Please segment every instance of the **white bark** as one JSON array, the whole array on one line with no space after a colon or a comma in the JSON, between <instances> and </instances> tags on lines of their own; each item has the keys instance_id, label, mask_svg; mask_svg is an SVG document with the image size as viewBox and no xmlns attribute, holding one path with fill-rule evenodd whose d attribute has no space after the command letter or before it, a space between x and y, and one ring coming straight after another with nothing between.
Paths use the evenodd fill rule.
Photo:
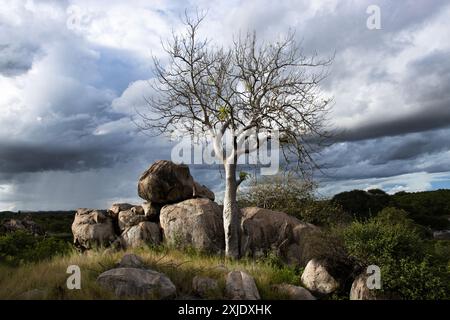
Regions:
<instances>
[{"instance_id":1,"label":"white bark","mask_svg":"<svg viewBox=\"0 0 450 320\"><path fill-rule=\"evenodd\" d=\"M226 182L224 200L223 216L225 236L225 252L226 256L235 259L239 258L240 252L239 246L240 238L240 214L236 198L237 183L236 178L236 163L224 163Z\"/></svg>"}]
</instances>

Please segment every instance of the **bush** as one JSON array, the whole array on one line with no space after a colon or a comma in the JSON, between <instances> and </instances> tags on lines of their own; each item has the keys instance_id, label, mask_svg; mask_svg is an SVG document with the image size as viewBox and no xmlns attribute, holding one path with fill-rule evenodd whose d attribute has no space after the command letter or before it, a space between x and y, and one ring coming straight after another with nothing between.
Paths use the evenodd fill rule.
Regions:
<instances>
[{"instance_id":1,"label":"bush","mask_svg":"<svg viewBox=\"0 0 450 320\"><path fill-rule=\"evenodd\" d=\"M240 194L238 200L241 207L254 206L267 209L281 211L293 215L297 215L301 207L302 207L313 198L313 192L315 188L313 183L306 181L301 181L290 175L276 175L278 176L262 177L259 183L256 179L252 179L248 188Z\"/></svg>"},{"instance_id":2,"label":"bush","mask_svg":"<svg viewBox=\"0 0 450 320\"><path fill-rule=\"evenodd\" d=\"M0 237L0 262L1 262L11 265L17 265L22 263L33 262L48 259L56 255L65 253L70 250L70 246L68 243L53 237L47 237L35 236L29 233L22 231L18 231L13 233L9 233Z\"/></svg>"},{"instance_id":3,"label":"bush","mask_svg":"<svg viewBox=\"0 0 450 320\"><path fill-rule=\"evenodd\" d=\"M432 265L427 259L420 260L406 259L400 259L381 265L382 279L382 290L394 293L394 297L398 297L411 300L426 300L449 299L450 290L448 273L443 266Z\"/></svg>"},{"instance_id":4,"label":"bush","mask_svg":"<svg viewBox=\"0 0 450 320\"><path fill-rule=\"evenodd\" d=\"M430 263L430 253L434 254L427 246L421 235L420 230L402 209L386 208L379 213L377 217L372 218L365 222L357 221L340 230L347 252L364 265L374 264L379 266L381 270L383 291L405 299L427 299L448 298L449 289L448 284L449 273L445 262Z\"/></svg>"},{"instance_id":5,"label":"bush","mask_svg":"<svg viewBox=\"0 0 450 320\"><path fill-rule=\"evenodd\" d=\"M394 256L401 258L405 258L416 255L421 252L420 247L421 240L419 232L408 224L404 224L393 221L389 224L388 219L384 218L380 219L375 218L365 222L358 221L354 222L343 230L343 236L346 248L350 254L365 264L378 264L386 259L389 259Z\"/></svg>"},{"instance_id":6,"label":"bush","mask_svg":"<svg viewBox=\"0 0 450 320\"><path fill-rule=\"evenodd\" d=\"M253 206L283 212L296 217L303 221L318 225L327 226L349 221L350 216L343 211L341 207L326 200L317 200L314 194L316 187L314 183L306 181L302 181L290 175L280 175L272 177L263 177L261 181L252 180L250 186L240 194L238 199L240 207L246 207Z\"/></svg>"}]
</instances>

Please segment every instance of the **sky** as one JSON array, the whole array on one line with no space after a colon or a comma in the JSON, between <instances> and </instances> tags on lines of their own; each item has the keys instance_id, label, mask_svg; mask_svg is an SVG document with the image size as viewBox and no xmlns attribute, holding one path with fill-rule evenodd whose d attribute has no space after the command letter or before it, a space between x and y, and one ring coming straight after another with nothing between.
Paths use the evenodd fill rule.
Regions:
<instances>
[{"instance_id":1,"label":"sky","mask_svg":"<svg viewBox=\"0 0 450 320\"><path fill-rule=\"evenodd\" d=\"M230 1L97 0L50 1L0 0L0 210L55 210L82 207L105 208L118 201L142 202L137 196L137 180L154 160L169 159L173 143L163 137L152 138L142 133L133 122L137 110L144 107L152 77L152 56L165 60L161 40L182 29L180 18L185 11L208 10L200 33L218 44L227 46L238 32L255 31L260 39L270 42L293 28L306 53L317 52L321 57L336 54L327 79L322 85L323 92L334 99L329 119L339 132L333 144L321 151L320 158L326 174L320 178L319 191L322 196L329 196L345 190L379 188L389 192L430 190L450 187L450 8L450 1L439 0L277 1L262 0ZM218 170L204 166L192 169L193 177L219 194L223 189L223 181ZM367 20L372 14L366 10L371 4L380 7L380 29L368 29Z\"/></svg>"}]
</instances>

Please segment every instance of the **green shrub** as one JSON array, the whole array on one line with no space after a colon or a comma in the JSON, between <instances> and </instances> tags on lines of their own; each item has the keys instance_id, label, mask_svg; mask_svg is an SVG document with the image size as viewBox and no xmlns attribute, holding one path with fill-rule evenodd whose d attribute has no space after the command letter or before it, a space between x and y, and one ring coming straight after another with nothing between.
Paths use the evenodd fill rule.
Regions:
<instances>
[{"instance_id":1,"label":"green shrub","mask_svg":"<svg viewBox=\"0 0 450 320\"><path fill-rule=\"evenodd\" d=\"M402 258L406 258L422 254L422 241L418 230L406 216L406 212L396 209L388 208L379 213L380 215L365 222L356 221L347 227L343 229L342 234L346 248L350 255L358 259L365 264L379 264L385 260L389 260L391 257Z\"/></svg>"},{"instance_id":2,"label":"green shrub","mask_svg":"<svg viewBox=\"0 0 450 320\"><path fill-rule=\"evenodd\" d=\"M412 300L427 300L450 299L450 291L448 271L442 266L433 265L426 259L420 260L404 259L390 261L389 263L385 262L380 266L382 278L382 287L383 291L393 293L394 297L399 296L400 298Z\"/></svg>"},{"instance_id":3,"label":"green shrub","mask_svg":"<svg viewBox=\"0 0 450 320\"><path fill-rule=\"evenodd\" d=\"M22 263L33 262L48 259L56 255L65 253L70 250L70 246L68 243L56 238L52 237L35 236L29 233L22 231L18 231L16 232L6 234L0 237L0 262L12 265L17 265Z\"/></svg>"},{"instance_id":4,"label":"green shrub","mask_svg":"<svg viewBox=\"0 0 450 320\"><path fill-rule=\"evenodd\" d=\"M240 207L246 207L253 206L283 212L296 217L303 221L319 225L327 226L350 221L350 216L344 212L340 206L325 200L317 200L314 194L316 187L314 183L307 181L302 181L291 175L279 175L271 177L263 177L258 181L253 179L249 187L240 194L238 199Z\"/></svg>"},{"instance_id":5,"label":"green shrub","mask_svg":"<svg viewBox=\"0 0 450 320\"><path fill-rule=\"evenodd\" d=\"M386 208L375 217L363 222L357 221L339 230L344 242L345 247L349 255L360 261L364 265L378 265L381 270L383 291L405 299L427 299L448 298L449 290L449 272L445 258L437 258L436 249L428 244L422 239L420 230L402 209ZM430 264L430 257L435 257L434 261Z\"/></svg>"},{"instance_id":6,"label":"green shrub","mask_svg":"<svg viewBox=\"0 0 450 320\"><path fill-rule=\"evenodd\" d=\"M304 205L307 202L313 198L313 192L315 187L313 183L306 181L302 181L291 175L279 175L275 176L271 176L261 177L260 180L252 179L248 188L241 192L238 199L241 207L257 206L257 207L284 212L293 215L297 215L299 211Z\"/></svg>"}]
</instances>

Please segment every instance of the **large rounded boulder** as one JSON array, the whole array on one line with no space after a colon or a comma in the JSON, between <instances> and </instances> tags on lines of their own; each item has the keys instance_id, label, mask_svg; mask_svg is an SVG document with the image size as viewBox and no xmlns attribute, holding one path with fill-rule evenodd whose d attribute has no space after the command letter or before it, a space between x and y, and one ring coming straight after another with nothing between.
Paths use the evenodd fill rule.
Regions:
<instances>
[{"instance_id":1,"label":"large rounded boulder","mask_svg":"<svg viewBox=\"0 0 450 320\"><path fill-rule=\"evenodd\" d=\"M225 290L225 294L228 299L235 300L260 300L260 295L255 282L254 278L248 274L242 271L232 271L227 274L226 279Z\"/></svg>"},{"instance_id":2,"label":"large rounded boulder","mask_svg":"<svg viewBox=\"0 0 450 320\"><path fill-rule=\"evenodd\" d=\"M191 199L175 204L165 206L161 209L160 218L161 229L163 229L164 237L168 244L178 247L193 247L201 251L215 253L223 252L224 248L224 231L222 213L218 204L208 199L202 198L197 199Z\"/></svg>"},{"instance_id":3,"label":"large rounded boulder","mask_svg":"<svg viewBox=\"0 0 450 320\"><path fill-rule=\"evenodd\" d=\"M317 227L308 223L303 223L296 218L282 212L273 211L256 207L250 207L241 209L242 216L241 225L241 256L260 257L270 253L275 253L288 263L303 266L307 263L304 250L305 251L309 244L310 235L319 231Z\"/></svg>"},{"instance_id":4,"label":"large rounded boulder","mask_svg":"<svg viewBox=\"0 0 450 320\"><path fill-rule=\"evenodd\" d=\"M78 209L75 215L74 221L72 225L72 231L74 238L74 245L83 249L90 249L96 247L108 247L117 237L114 230L113 220L104 210Z\"/></svg>"},{"instance_id":5,"label":"large rounded boulder","mask_svg":"<svg viewBox=\"0 0 450 320\"><path fill-rule=\"evenodd\" d=\"M124 248L130 248L139 247L147 244L152 245L159 245L161 241L161 236L160 229L158 224L146 221L144 221L128 228L122 233L121 238L121 243Z\"/></svg>"},{"instance_id":6,"label":"large rounded boulder","mask_svg":"<svg viewBox=\"0 0 450 320\"><path fill-rule=\"evenodd\" d=\"M207 188L196 183L190 173L189 166L182 164L176 164L170 161L164 160L159 160L152 164L141 176L138 183L138 195L142 198L152 203L165 204L175 203L196 197L201 198L211 198L214 200L212 192Z\"/></svg>"},{"instance_id":7,"label":"large rounded boulder","mask_svg":"<svg viewBox=\"0 0 450 320\"><path fill-rule=\"evenodd\" d=\"M105 289L113 292L118 297L137 297L142 298L165 299L174 297L176 293L176 287L166 275L149 269L147 270L135 268L117 268L106 271L98 276L97 283Z\"/></svg>"},{"instance_id":8,"label":"large rounded boulder","mask_svg":"<svg viewBox=\"0 0 450 320\"><path fill-rule=\"evenodd\" d=\"M308 262L302 274L301 279L302 282L306 288L315 293L323 295L331 294L339 288L339 283L330 273L329 267L327 265L326 261L320 261L316 259L313 259Z\"/></svg>"}]
</instances>

